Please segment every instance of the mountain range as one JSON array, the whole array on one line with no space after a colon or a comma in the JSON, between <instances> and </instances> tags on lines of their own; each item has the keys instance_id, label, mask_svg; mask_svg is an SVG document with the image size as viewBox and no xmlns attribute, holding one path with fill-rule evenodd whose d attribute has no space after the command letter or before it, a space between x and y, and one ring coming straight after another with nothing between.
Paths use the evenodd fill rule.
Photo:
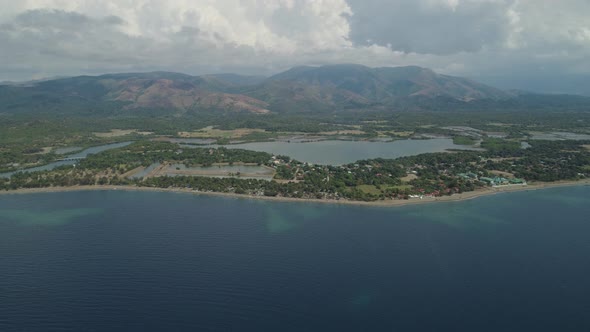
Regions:
<instances>
[{"instance_id":1,"label":"mountain range","mask_svg":"<svg viewBox=\"0 0 590 332\"><path fill-rule=\"evenodd\" d=\"M0 85L0 113L48 112L61 114L75 112L116 114L141 113L162 113L180 115L209 111L242 112L261 114L268 113L337 111L344 109L397 109L401 107L420 109L421 105L433 105L440 101L459 106L481 101L489 103L510 101L519 98L522 94L498 89L464 78L438 74L429 69L414 66L371 68L359 65L344 64L316 67L306 66L294 68L270 77L229 74L194 76L177 73L165 72L110 74L98 76L83 76L36 81L20 84Z\"/></svg>"}]
</instances>

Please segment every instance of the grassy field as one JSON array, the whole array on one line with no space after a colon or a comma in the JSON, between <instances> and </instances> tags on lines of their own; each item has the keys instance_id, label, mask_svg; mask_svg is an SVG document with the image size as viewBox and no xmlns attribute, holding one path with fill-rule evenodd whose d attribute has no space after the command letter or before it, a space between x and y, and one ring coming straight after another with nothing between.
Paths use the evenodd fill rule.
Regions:
<instances>
[{"instance_id":1,"label":"grassy field","mask_svg":"<svg viewBox=\"0 0 590 332\"><path fill-rule=\"evenodd\" d=\"M409 137L413 135L414 133L414 131L391 131L390 133L395 136L398 137Z\"/></svg>"},{"instance_id":2,"label":"grassy field","mask_svg":"<svg viewBox=\"0 0 590 332\"><path fill-rule=\"evenodd\" d=\"M410 181L418 178L418 176L414 174L410 174L406 175L407 176L401 178L402 182L408 182Z\"/></svg>"},{"instance_id":3,"label":"grassy field","mask_svg":"<svg viewBox=\"0 0 590 332\"><path fill-rule=\"evenodd\" d=\"M178 132L178 136L185 138L217 138L228 139L236 139L244 137L250 135L254 133L264 133L266 130L260 129L239 128L232 130L226 130L216 129L211 126L195 131L189 132Z\"/></svg>"},{"instance_id":4,"label":"grassy field","mask_svg":"<svg viewBox=\"0 0 590 332\"><path fill-rule=\"evenodd\" d=\"M334 135L362 135L366 134L365 132L361 130L352 129L348 129L346 130L328 131L324 132L320 132L317 134L324 135L329 135L327 136Z\"/></svg>"},{"instance_id":5,"label":"grassy field","mask_svg":"<svg viewBox=\"0 0 590 332\"><path fill-rule=\"evenodd\" d=\"M146 135L150 135L154 133L153 132L141 131L134 129L123 130L119 129L113 129L108 132L95 132L94 135L98 137L105 138L117 137L124 136L132 134Z\"/></svg>"},{"instance_id":6,"label":"grassy field","mask_svg":"<svg viewBox=\"0 0 590 332\"><path fill-rule=\"evenodd\" d=\"M473 139L469 137L463 136L454 136L453 139L453 143L459 145L471 145L475 144L476 141Z\"/></svg>"},{"instance_id":7,"label":"grassy field","mask_svg":"<svg viewBox=\"0 0 590 332\"><path fill-rule=\"evenodd\" d=\"M364 192L364 193L377 195L381 194L382 191L374 186L375 185L360 185L356 187L356 188Z\"/></svg>"}]
</instances>

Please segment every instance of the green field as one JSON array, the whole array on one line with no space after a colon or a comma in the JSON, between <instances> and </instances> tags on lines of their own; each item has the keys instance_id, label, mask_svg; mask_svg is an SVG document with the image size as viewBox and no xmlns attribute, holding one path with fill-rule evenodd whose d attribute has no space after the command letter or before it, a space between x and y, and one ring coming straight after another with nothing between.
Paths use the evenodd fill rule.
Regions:
<instances>
[{"instance_id":1,"label":"green field","mask_svg":"<svg viewBox=\"0 0 590 332\"><path fill-rule=\"evenodd\" d=\"M459 145L472 145L476 143L476 142L473 138L464 136L454 136L453 139L453 143Z\"/></svg>"}]
</instances>

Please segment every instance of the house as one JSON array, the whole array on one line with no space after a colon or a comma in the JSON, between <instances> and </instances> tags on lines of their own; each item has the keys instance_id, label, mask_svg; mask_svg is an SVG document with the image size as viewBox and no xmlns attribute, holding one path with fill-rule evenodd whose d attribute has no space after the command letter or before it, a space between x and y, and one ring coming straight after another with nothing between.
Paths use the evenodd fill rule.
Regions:
<instances>
[{"instance_id":1,"label":"house","mask_svg":"<svg viewBox=\"0 0 590 332\"><path fill-rule=\"evenodd\" d=\"M492 185L494 184L494 180L492 178L486 177L480 177L479 179L480 181L488 183Z\"/></svg>"},{"instance_id":2,"label":"house","mask_svg":"<svg viewBox=\"0 0 590 332\"><path fill-rule=\"evenodd\" d=\"M501 177L494 177L493 180L493 184L496 185L504 185L509 184L509 180L505 178Z\"/></svg>"}]
</instances>

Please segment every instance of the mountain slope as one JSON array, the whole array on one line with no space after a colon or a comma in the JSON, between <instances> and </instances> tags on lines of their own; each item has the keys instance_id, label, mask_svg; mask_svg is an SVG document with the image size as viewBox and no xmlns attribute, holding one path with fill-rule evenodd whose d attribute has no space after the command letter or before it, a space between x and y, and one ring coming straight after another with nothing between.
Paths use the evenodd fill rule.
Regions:
<instances>
[{"instance_id":1,"label":"mountain slope","mask_svg":"<svg viewBox=\"0 0 590 332\"><path fill-rule=\"evenodd\" d=\"M244 95L216 92L217 88L203 88L202 85L194 82L165 79L155 79L157 80L145 79L131 78L120 82L105 96L107 100L126 102L126 109L148 108L173 109L185 111L189 110L206 109L218 109L234 111L248 111L254 113L268 113L267 107L267 103Z\"/></svg>"},{"instance_id":2,"label":"mountain slope","mask_svg":"<svg viewBox=\"0 0 590 332\"><path fill-rule=\"evenodd\" d=\"M353 92L329 86L324 86L320 87L302 82L290 81L265 81L264 83L247 90L243 90L242 93L257 99L266 101L272 110L278 112L299 111L297 112L314 111L327 111L355 107L367 107L371 105L371 101Z\"/></svg>"},{"instance_id":3,"label":"mountain slope","mask_svg":"<svg viewBox=\"0 0 590 332\"><path fill-rule=\"evenodd\" d=\"M25 93L29 93L31 97L37 95L51 97L62 100L66 103L74 100L90 103L111 103L118 104L122 110L147 109L168 109L170 113L194 110L213 110L244 111L256 113L267 113L267 103L243 95L225 93L225 91L234 85L213 77L196 77L184 74L163 72L156 72L152 73L128 74L111 74L94 77L90 76L82 76L41 82L31 87L14 88Z\"/></svg>"},{"instance_id":4,"label":"mountain slope","mask_svg":"<svg viewBox=\"0 0 590 332\"><path fill-rule=\"evenodd\" d=\"M327 87L350 91L369 100L381 103L392 103L396 98L417 97L433 98L438 97L448 97L464 101L483 99L505 99L513 96L509 93L463 78L437 74L432 70L414 66L406 67L394 67L372 68L359 65L331 65L319 67L297 67L287 71L271 77L270 80L296 82L320 87Z\"/></svg>"},{"instance_id":5,"label":"mountain slope","mask_svg":"<svg viewBox=\"0 0 590 332\"><path fill-rule=\"evenodd\" d=\"M0 86L0 113L39 112L66 114L137 114L141 112L177 115L202 111L243 112L260 114L271 112L327 112L347 109L358 110L376 109L385 111L433 109L455 107L468 108L476 102L480 105L491 105L520 98L516 93L502 91L468 79L438 74L429 69L417 67L395 67L371 68L359 65L330 65L318 67L296 67L268 78L230 74L195 76L177 73L163 72L110 74L98 76L82 76L40 81L24 85L10 85Z\"/></svg>"}]
</instances>

